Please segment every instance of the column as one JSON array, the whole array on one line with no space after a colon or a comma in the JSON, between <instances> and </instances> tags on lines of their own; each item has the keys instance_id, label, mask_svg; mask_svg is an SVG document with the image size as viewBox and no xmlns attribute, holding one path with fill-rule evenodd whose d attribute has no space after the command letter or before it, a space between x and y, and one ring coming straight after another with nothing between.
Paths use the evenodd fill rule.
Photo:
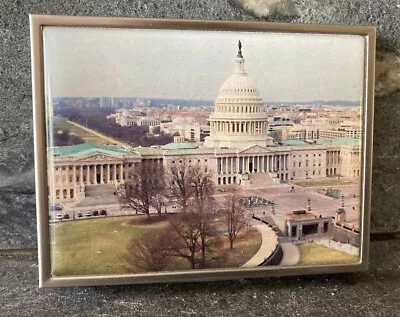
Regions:
<instances>
[{"instance_id":1,"label":"column","mask_svg":"<svg viewBox=\"0 0 400 317\"><path fill-rule=\"evenodd\" d=\"M75 187L76 184L76 167L74 164L73 169L73 183Z\"/></svg>"},{"instance_id":2,"label":"column","mask_svg":"<svg viewBox=\"0 0 400 317\"><path fill-rule=\"evenodd\" d=\"M111 183L110 182L110 164L107 164L107 184Z\"/></svg>"},{"instance_id":3,"label":"column","mask_svg":"<svg viewBox=\"0 0 400 317\"><path fill-rule=\"evenodd\" d=\"M94 172L93 170L94 178L94 184L98 184L97 181L97 165L94 165Z\"/></svg>"},{"instance_id":4,"label":"column","mask_svg":"<svg viewBox=\"0 0 400 317\"><path fill-rule=\"evenodd\" d=\"M224 174L227 174L228 169L227 168L228 163L227 165L228 162L227 161L227 157L225 157L223 158L224 164Z\"/></svg>"},{"instance_id":5,"label":"column","mask_svg":"<svg viewBox=\"0 0 400 317\"><path fill-rule=\"evenodd\" d=\"M83 165L80 165L80 183L83 184L84 183L83 180Z\"/></svg>"},{"instance_id":6,"label":"column","mask_svg":"<svg viewBox=\"0 0 400 317\"><path fill-rule=\"evenodd\" d=\"M100 167L100 183L103 184L104 184L104 167L103 163Z\"/></svg>"},{"instance_id":7,"label":"column","mask_svg":"<svg viewBox=\"0 0 400 317\"><path fill-rule=\"evenodd\" d=\"M90 165L86 165L86 184L90 185L91 184L90 175Z\"/></svg>"},{"instance_id":8,"label":"column","mask_svg":"<svg viewBox=\"0 0 400 317\"><path fill-rule=\"evenodd\" d=\"M265 156L262 156L262 172L265 172Z\"/></svg>"},{"instance_id":9,"label":"column","mask_svg":"<svg viewBox=\"0 0 400 317\"><path fill-rule=\"evenodd\" d=\"M113 164L113 183L116 184L116 164Z\"/></svg>"},{"instance_id":10,"label":"column","mask_svg":"<svg viewBox=\"0 0 400 317\"><path fill-rule=\"evenodd\" d=\"M123 174L123 165L121 162L120 167L120 183L122 183L124 179Z\"/></svg>"}]
</instances>

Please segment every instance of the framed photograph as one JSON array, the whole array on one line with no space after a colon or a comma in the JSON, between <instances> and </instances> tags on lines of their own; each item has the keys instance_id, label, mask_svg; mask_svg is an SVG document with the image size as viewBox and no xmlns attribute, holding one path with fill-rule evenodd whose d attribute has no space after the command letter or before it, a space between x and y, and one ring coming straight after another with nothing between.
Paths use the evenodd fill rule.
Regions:
<instances>
[{"instance_id":1,"label":"framed photograph","mask_svg":"<svg viewBox=\"0 0 400 317\"><path fill-rule=\"evenodd\" d=\"M375 28L366 27L261 23L46 16L34 16L30 17L31 27L38 234L40 286L59 286L201 281L274 276L350 272L368 269L368 259L372 143Z\"/></svg>"}]
</instances>

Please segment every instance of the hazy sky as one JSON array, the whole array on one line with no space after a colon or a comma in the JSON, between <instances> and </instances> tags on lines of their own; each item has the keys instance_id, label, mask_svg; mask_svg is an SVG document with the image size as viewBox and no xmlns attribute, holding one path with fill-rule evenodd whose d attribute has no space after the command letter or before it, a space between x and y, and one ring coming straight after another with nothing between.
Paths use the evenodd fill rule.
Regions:
<instances>
[{"instance_id":1,"label":"hazy sky","mask_svg":"<svg viewBox=\"0 0 400 317\"><path fill-rule=\"evenodd\" d=\"M49 27L44 28L45 59L47 78L50 78L52 96L99 97L103 96L214 100L223 81L233 72L237 50L237 42L241 39L246 71L258 87L265 102L272 101L347 100L360 102L362 93L364 61L364 39L360 36L299 34L240 32L220 32L173 30L151 30Z\"/></svg>"}]
</instances>

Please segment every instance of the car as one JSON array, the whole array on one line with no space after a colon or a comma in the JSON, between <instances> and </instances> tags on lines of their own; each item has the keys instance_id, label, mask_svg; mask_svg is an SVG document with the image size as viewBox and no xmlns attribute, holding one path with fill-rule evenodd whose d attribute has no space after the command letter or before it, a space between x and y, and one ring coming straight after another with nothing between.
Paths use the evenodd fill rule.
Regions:
<instances>
[{"instance_id":1,"label":"car","mask_svg":"<svg viewBox=\"0 0 400 317\"><path fill-rule=\"evenodd\" d=\"M101 210L100 213L100 215L105 216L107 216L107 211L105 210Z\"/></svg>"},{"instance_id":2,"label":"car","mask_svg":"<svg viewBox=\"0 0 400 317\"><path fill-rule=\"evenodd\" d=\"M67 220L71 218L70 217L69 214L64 214L63 217L63 219Z\"/></svg>"},{"instance_id":3,"label":"car","mask_svg":"<svg viewBox=\"0 0 400 317\"><path fill-rule=\"evenodd\" d=\"M63 219L63 215L59 213L59 214L56 215L56 220L60 220L59 221Z\"/></svg>"},{"instance_id":4,"label":"car","mask_svg":"<svg viewBox=\"0 0 400 317\"><path fill-rule=\"evenodd\" d=\"M83 216L81 212L78 212L77 215L78 218L82 218Z\"/></svg>"},{"instance_id":5,"label":"car","mask_svg":"<svg viewBox=\"0 0 400 317\"><path fill-rule=\"evenodd\" d=\"M85 215L87 217L91 217L92 215L93 214L89 211L90 212L86 212Z\"/></svg>"},{"instance_id":6,"label":"car","mask_svg":"<svg viewBox=\"0 0 400 317\"><path fill-rule=\"evenodd\" d=\"M92 215L95 216L99 216L99 212L96 210L94 211L93 211Z\"/></svg>"}]
</instances>

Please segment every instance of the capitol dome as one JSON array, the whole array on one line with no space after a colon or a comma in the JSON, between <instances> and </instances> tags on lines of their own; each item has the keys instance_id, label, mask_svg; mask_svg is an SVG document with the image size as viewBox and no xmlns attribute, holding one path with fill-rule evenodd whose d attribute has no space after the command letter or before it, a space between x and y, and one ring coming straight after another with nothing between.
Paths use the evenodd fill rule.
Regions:
<instances>
[{"instance_id":1,"label":"capitol dome","mask_svg":"<svg viewBox=\"0 0 400 317\"><path fill-rule=\"evenodd\" d=\"M210 123L210 136L205 139L205 147L216 147L243 148L252 145L257 145L264 146L273 145L272 139L268 134L268 130L267 115L264 111L264 105L259 90L254 82L245 71L244 60L241 49L241 44L239 41L239 51L236 57L235 68L233 73L224 81L219 90L219 94L215 100L215 108L209 119Z\"/></svg>"},{"instance_id":2,"label":"capitol dome","mask_svg":"<svg viewBox=\"0 0 400 317\"><path fill-rule=\"evenodd\" d=\"M223 103L237 103L239 104L244 102L247 103L262 103L262 100L259 91L254 82L244 71L236 71L229 77L225 81L221 86L219 90L219 93L215 101L216 104Z\"/></svg>"}]
</instances>

